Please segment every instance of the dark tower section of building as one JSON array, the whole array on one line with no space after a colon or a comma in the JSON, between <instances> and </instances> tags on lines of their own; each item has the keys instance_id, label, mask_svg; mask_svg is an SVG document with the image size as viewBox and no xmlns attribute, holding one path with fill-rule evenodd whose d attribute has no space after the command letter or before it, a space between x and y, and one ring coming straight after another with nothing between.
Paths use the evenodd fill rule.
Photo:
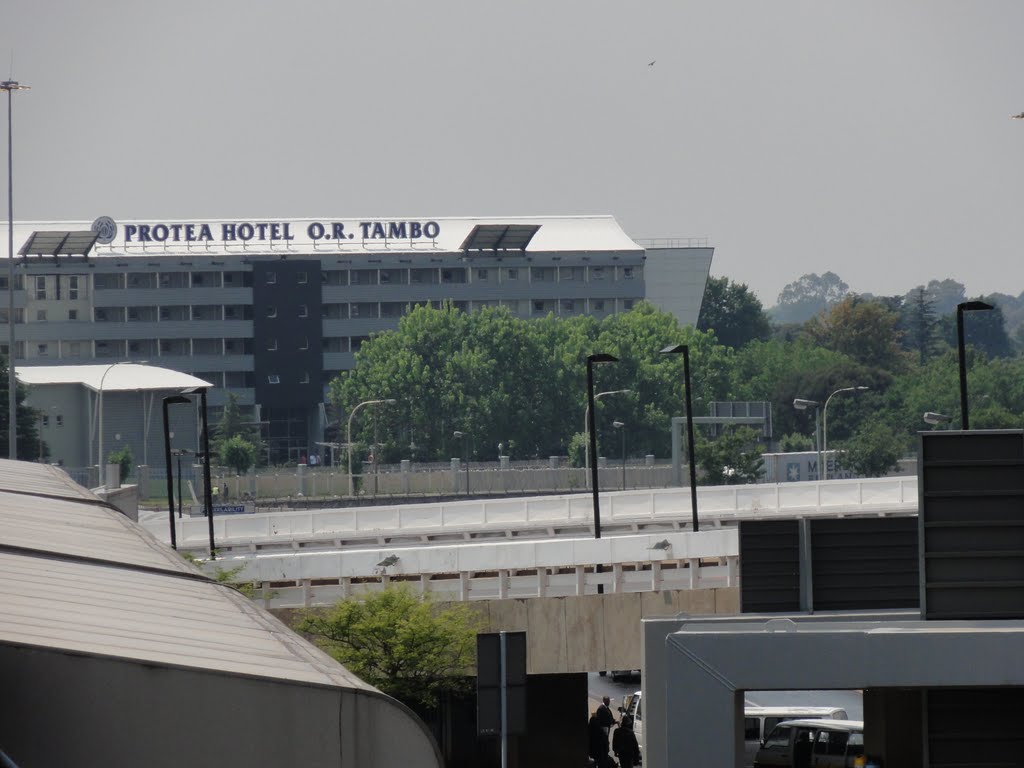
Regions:
<instances>
[{"instance_id":1,"label":"dark tower section of building","mask_svg":"<svg viewBox=\"0 0 1024 768\"><path fill-rule=\"evenodd\" d=\"M310 418L322 399L322 369L321 266L319 261L266 260L253 263L254 340L253 345L254 368L257 373L255 384L255 401L261 406L263 420L267 422L270 452L273 462L299 460L307 449Z\"/></svg>"}]
</instances>

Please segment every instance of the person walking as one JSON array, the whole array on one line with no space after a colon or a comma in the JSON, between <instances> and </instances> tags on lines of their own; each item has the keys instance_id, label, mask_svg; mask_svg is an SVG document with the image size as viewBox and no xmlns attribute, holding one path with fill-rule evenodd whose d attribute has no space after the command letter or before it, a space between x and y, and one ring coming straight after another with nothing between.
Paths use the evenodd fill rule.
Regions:
<instances>
[{"instance_id":1,"label":"person walking","mask_svg":"<svg viewBox=\"0 0 1024 768\"><path fill-rule=\"evenodd\" d=\"M640 763L640 748L632 727L632 718L623 715L622 721L614 733L613 742L613 748L621 768L632 768Z\"/></svg>"}]
</instances>

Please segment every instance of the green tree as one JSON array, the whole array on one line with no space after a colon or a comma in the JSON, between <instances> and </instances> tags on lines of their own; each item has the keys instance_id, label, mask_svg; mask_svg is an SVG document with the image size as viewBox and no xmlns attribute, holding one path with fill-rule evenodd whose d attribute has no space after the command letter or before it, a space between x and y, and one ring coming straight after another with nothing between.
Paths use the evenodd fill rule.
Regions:
<instances>
[{"instance_id":1,"label":"green tree","mask_svg":"<svg viewBox=\"0 0 1024 768\"><path fill-rule=\"evenodd\" d=\"M902 333L903 348L916 352L919 364L923 365L935 355L938 342L937 334L939 322L934 310L934 301L922 286L907 295L902 308L899 329Z\"/></svg>"},{"instance_id":2,"label":"green tree","mask_svg":"<svg viewBox=\"0 0 1024 768\"><path fill-rule=\"evenodd\" d=\"M697 328L702 331L713 331L719 343L729 347L739 348L754 340L765 340L771 335L771 326L761 302L745 284L732 282L727 277L717 278L708 278L701 306Z\"/></svg>"},{"instance_id":3,"label":"green tree","mask_svg":"<svg viewBox=\"0 0 1024 768\"><path fill-rule=\"evenodd\" d=\"M221 463L231 468L238 474L244 474L256 463L257 447L250 442L237 435L221 442L219 452Z\"/></svg>"},{"instance_id":4,"label":"green tree","mask_svg":"<svg viewBox=\"0 0 1024 768\"><path fill-rule=\"evenodd\" d=\"M107 457L106 464L118 464L120 467L120 475L122 482L131 476L133 467L133 455L130 446L126 445L118 450L110 452Z\"/></svg>"},{"instance_id":5,"label":"green tree","mask_svg":"<svg viewBox=\"0 0 1024 768\"><path fill-rule=\"evenodd\" d=\"M299 621L298 630L312 636L314 641L361 679L416 709L433 708L445 691L465 690L471 678L467 678L475 661L476 636L482 627L480 616L466 602L441 606L421 597L403 585L341 601L328 610L308 612Z\"/></svg>"},{"instance_id":6,"label":"green tree","mask_svg":"<svg viewBox=\"0 0 1024 768\"><path fill-rule=\"evenodd\" d=\"M993 310L965 312L964 321L964 335L965 345L974 347L991 358L1010 357L1014 355L1014 347L1007 333L1002 308L987 297L982 296L977 298L993 305ZM956 321L956 311L941 319L941 330L944 340L955 349L958 345Z\"/></svg>"},{"instance_id":7,"label":"green tree","mask_svg":"<svg viewBox=\"0 0 1024 768\"><path fill-rule=\"evenodd\" d=\"M808 336L817 344L845 355L862 364L891 371L899 370L905 367L907 360L899 345L900 333L897 328L899 316L883 303L878 301L867 301L855 296L848 296L810 321L805 329Z\"/></svg>"},{"instance_id":8,"label":"green tree","mask_svg":"<svg viewBox=\"0 0 1024 768\"><path fill-rule=\"evenodd\" d=\"M785 453L798 452L805 452L814 450L814 441L812 437L797 433L791 433L783 436L778 442L778 450Z\"/></svg>"},{"instance_id":9,"label":"green tree","mask_svg":"<svg viewBox=\"0 0 1024 768\"><path fill-rule=\"evenodd\" d=\"M757 482L761 478L763 469L762 447L759 441L759 433L750 427L726 427L717 438L706 438L702 434L696 445L696 454L698 463L703 471L707 484L716 485L744 484Z\"/></svg>"},{"instance_id":10,"label":"green tree","mask_svg":"<svg viewBox=\"0 0 1024 768\"><path fill-rule=\"evenodd\" d=\"M898 468L898 461L903 454L906 446L906 439L899 436L891 427L879 420L874 420L863 424L851 437L839 444L838 465L849 470L857 475L865 477L880 477Z\"/></svg>"},{"instance_id":11,"label":"green tree","mask_svg":"<svg viewBox=\"0 0 1024 768\"><path fill-rule=\"evenodd\" d=\"M27 389L19 383L16 388L17 452L17 459L31 461L38 459L40 450L37 412L25 404ZM8 414L9 371L6 357L0 356L0 457L9 458L9 423Z\"/></svg>"},{"instance_id":12,"label":"green tree","mask_svg":"<svg viewBox=\"0 0 1024 768\"><path fill-rule=\"evenodd\" d=\"M805 321L836 303L848 294L849 287L839 276L832 272L827 272L821 275L814 273L805 274L797 280L785 286L778 298L777 305L768 311L774 323L782 324Z\"/></svg>"}]
</instances>

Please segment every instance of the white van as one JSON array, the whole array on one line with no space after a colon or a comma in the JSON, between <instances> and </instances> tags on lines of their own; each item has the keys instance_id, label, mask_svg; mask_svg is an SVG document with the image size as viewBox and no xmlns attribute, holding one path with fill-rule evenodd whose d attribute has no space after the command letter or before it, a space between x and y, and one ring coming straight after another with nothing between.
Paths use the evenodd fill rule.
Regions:
<instances>
[{"instance_id":1,"label":"white van","mask_svg":"<svg viewBox=\"0 0 1024 768\"><path fill-rule=\"evenodd\" d=\"M745 766L749 768L753 765L753 761L765 738L777 724L783 721L796 719L811 720L825 719L834 720L846 720L848 716L845 709L837 707L816 707L776 706L772 707L746 706L744 712ZM643 718L642 691L624 696L622 704L619 708L620 715L627 714L633 718L633 730L642 749L643 745Z\"/></svg>"}]
</instances>

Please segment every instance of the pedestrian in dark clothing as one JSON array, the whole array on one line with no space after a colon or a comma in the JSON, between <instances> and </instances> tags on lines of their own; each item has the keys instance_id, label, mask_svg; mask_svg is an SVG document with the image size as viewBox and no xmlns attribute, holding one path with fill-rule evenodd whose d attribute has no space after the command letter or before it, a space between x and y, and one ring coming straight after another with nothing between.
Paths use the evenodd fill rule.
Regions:
<instances>
[{"instance_id":1,"label":"pedestrian in dark clothing","mask_svg":"<svg viewBox=\"0 0 1024 768\"><path fill-rule=\"evenodd\" d=\"M602 700L602 704L597 708L596 713L600 724L605 731L606 735L610 733L611 727L615 725L616 721L610 709L610 697L604 696Z\"/></svg>"},{"instance_id":2,"label":"pedestrian in dark clothing","mask_svg":"<svg viewBox=\"0 0 1024 768\"><path fill-rule=\"evenodd\" d=\"M632 728L632 719L628 717L623 717L622 722L613 737L613 750L618 758L621 768L632 768L640 763L640 749L634 732Z\"/></svg>"},{"instance_id":3,"label":"pedestrian in dark clothing","mask_svg":"<svg viewBox=\"0 0 1024 768\"><path fill-rule=\"evenodd\" d=\"M598 768L606 768L613 762L609 754L607 736L599 720L598 714L596 713L590 716L588 724L588 754Z\"/></svg>"}]
</instances>

